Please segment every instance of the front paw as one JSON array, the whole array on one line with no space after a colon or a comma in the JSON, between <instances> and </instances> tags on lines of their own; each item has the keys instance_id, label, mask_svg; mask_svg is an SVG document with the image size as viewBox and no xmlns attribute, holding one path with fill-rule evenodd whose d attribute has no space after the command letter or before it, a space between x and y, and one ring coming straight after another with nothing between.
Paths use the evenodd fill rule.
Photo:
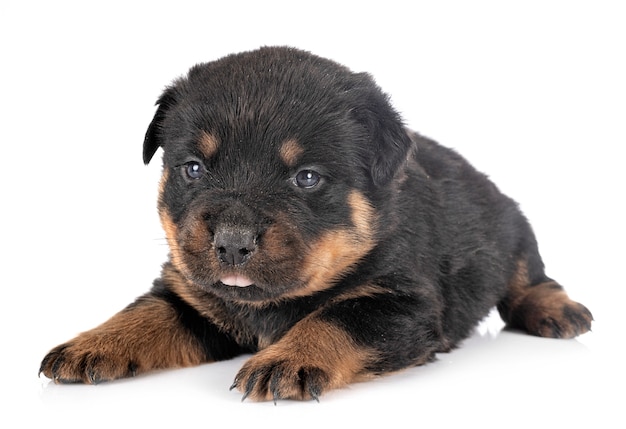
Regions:
<instances>
[{"instance_id":1,"label":"front paw","mask_svg":"<svg viewBox=\"0 0 626 429\"><path fill-rule=\"evenodd\" d=\"M283 359L275 359L262 355L258 355L251 358L239 371L231 388L236 388L244 394L242 400L248 398L259 401L271 400L275 402L280 399L294 399L301 400L318 399L321 394L330 387L330 377L324 370L297 360Z\"/></svg>"},{"instance_id":2,"label":"front paw","mask_svg":"<svg viewBox=\"0 0 626 429\"><path fill-rule=\"evenodd\" d=\"M318 399L321 394L329 390L339 388L370 375L367 368L374 358L371 351L356 344L350 335L343 329L312 317L298 323L278 342L261 351L246 362L237 375L231 388L236 388L243 393L244 397L259 401L285 399L294 399L301 400Z\"/></svg>"},{"instance_id":3,"label":"front paw","mask_svg":"<svg viewBox=\"0 0 626 429\"><path fill-rule=\"evenodd\" d=\"M88 341L77 339L58 346L50 351L42 361L39 372L51 379L56 383L78 383L97 384L101 382L135 375L137 367L132 361L110 349L99 348L97 344L90 344L89 339Z\"/></svg>"}]
</instances>

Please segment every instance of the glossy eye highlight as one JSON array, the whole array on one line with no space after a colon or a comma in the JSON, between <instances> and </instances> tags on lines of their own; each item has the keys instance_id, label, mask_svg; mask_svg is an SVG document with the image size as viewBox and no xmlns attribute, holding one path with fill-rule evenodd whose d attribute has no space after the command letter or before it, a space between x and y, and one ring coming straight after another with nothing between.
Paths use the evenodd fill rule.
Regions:
<instances>
[{"instance_id":1,"label":"glossy eye highlight","mask_svg":"<svg viewBox=\"0 0 626 429\"><path fill-rule=\"evenodd\" d=\"M197 180L203 177L205 170L201 163L195 161L191 161L181 166L187 179L192 180Z\"/></svg>"},{"instance_id":2,"label":"glossy eye highlight","mask_svg":"<svg viewBox=\"0 0 626 429\"><path fill-rule=\"evenodd\" d=\"M316 186L320 183L321 179L321 175L315 171L310 169L306 169L298 172L294 178L293 181L296 186L300 188L308 189L312 188Z\"/></svg>"}]
</instances>

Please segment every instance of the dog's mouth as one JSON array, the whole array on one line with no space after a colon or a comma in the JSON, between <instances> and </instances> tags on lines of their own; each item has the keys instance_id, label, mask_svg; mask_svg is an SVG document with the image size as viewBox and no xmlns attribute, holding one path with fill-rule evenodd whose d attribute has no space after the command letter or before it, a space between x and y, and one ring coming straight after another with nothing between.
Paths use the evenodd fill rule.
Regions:
<instances>
[{"instance_id":1,"label":"dog's mouth","mask_svg":"<svg viewBox=\"0 0 626 429\"><path fill-rule=\"evenodd\" d=\"M187 279L200 288L227 300L242 302L257 302L280 299L290 290L303 288L308 274L300 272L310 248L290 219L282 220L283 215L274 215L280 220L264 221L263 225L270 224L263 228L240 226L234 221L227 227L208 224L205 206L196 210L192 208L186 218L181 219L177 225L169 219L167 211L162 209L161 213L172 252L172 261Z\"/></svg>"},{"instance_id":2,"label":"dog's mouth","mask_svg":"<svg viewBox=\"0 0 626 429\"><path fill-rule=\"evenodd\" d=\"M227 286L240 287L244 288L252 285L255 283L251 279L245 276L238 274L231 275L227 275L219 279L221 283Z\"/></svg>"}]
</instances>

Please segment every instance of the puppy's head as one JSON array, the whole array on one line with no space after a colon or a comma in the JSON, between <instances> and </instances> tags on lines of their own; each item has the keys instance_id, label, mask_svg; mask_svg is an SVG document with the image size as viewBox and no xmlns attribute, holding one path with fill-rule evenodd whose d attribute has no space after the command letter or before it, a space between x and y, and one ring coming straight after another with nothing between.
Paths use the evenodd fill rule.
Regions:
<instances>
[{"instance_id":1,"label":"puppy's head","mask_svg":"<svg viewBox=\"0 0 626 429\"><path fill-rule=\"evenodd\" d=\"M267 301L312 294L330 287L355 267L374 247L378 239L379 210L371 196L383 194L405 158L411 143L398 116L368 75L356 74L333 62L291 48L264 48L256 51L229 56L214 62L196 66L164 92L144 142L144 162L148 163L158 148L163 147L163 175L160 189L159 212L171 251L172 262L191 282L226 299L238 301Z\"/></svg>"}]
</instances>

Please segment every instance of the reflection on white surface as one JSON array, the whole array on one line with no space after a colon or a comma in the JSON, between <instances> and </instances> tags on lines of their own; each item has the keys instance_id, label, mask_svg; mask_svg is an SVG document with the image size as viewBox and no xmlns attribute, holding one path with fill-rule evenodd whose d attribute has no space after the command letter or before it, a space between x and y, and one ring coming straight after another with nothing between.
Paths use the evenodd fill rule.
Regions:
<instances>
[{"instance_id":1,"label":"reflection on white surface","mask_svg":"<svg viewBox=\"0 0 626 429\"><path fill-rule=\"evenodd\" d=\"M414 418L416 424L465 426L470 423L480 423L480 427L501 427L502 419L509 420L506 427L544 427L593 421L595 414L615 405L615 399L606 396L598 375L602 365L592 350L578 340L556 340L533 337L516 331L502 330L502 321L493 313L461 347L449 353L438 355L438 360L430 364L327 393L317 402L280 401L276 406L272 403L241 402L241 394L228 389L235 374L247 357L186 369L166 371L94 386L78 385L57 385L42 378L39 399L42 405L36 417L41 420L66 418L69 414L78 422L88 420L97 427L121 424L175 424L212 425L214 420L224 420L259 427L280 427L297 421L299 426L310 427L340 423L353 424L391 424L396 422L403 427L411 427L406 419Z\"/></svg>"},{"instance_id":2,"label":"reflection on white surface","mask_svg":"<svg viewBox=\"0 0 626 429\"><path fill-rule=\"evenodd\" d=\"M624 7L620 2L425 2L411 2L411 12L403 13L407 2L357 6L350 2L317 2L306 9L263 2L195 2L192 7L181 2L97 2L0 1L1 76L0 131L3 164L0 169L1 231L2 330L0 428L95 428L342 428L626 428L623 387L626 383L623 360L624 316L625 171L620 153L626 141L626 79ZM536 231L548 271L595 314L593 332L573 340L548 340L505 330L497 317L489 317L459 349L440 355L435 363L325 394L319 402L242 403L240 393L227 390L246 357L196 368L168 371L95 386L55 385L35 375L48 349L101 322L149 288L167 252L155 208L160 163L141 166L141 143L162 87L193 64L266 44L291 44L337 60L358 71L371 72L413 128L459 151L520 203Z\"/></svg>"}]
</instances>

